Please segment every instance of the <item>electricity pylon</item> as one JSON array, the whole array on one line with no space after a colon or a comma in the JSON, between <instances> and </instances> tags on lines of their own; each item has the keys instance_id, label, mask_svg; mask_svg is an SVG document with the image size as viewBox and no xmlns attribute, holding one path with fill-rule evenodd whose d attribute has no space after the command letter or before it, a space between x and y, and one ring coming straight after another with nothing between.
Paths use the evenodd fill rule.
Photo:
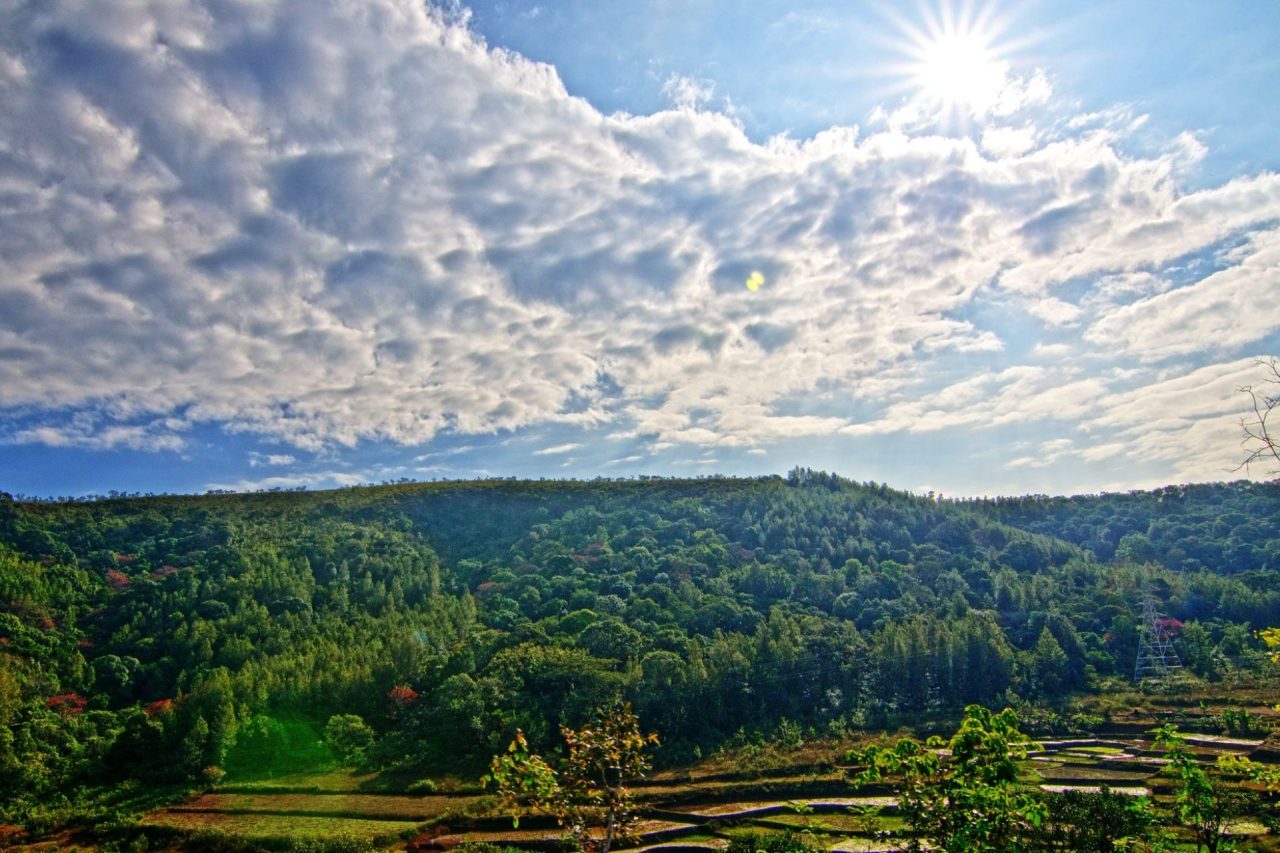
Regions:
<instances>
[{"instance_id":1,"label":"electricity pylon","mask_svg":"<svg viewBox=\"0 0 1280 853\"><path fill-rule=\"evenodd\" d=\"M1172 671L1181 669L1182 665L1173 647L1172 638L1168 627L1168 617L1158 612L1155 598L1145 593L1140 602L1142 613L1142 623L1139 628L1139 648L1135 668L1135 682L1140 682L1145 678L1164 678Z\"/></svg>"}]
</instances>

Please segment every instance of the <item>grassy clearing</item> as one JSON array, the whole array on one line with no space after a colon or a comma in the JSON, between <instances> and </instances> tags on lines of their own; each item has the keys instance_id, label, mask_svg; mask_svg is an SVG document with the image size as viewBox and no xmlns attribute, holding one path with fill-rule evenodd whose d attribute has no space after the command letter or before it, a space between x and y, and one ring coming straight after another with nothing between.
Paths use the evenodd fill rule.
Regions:
<instances>
[{"instance_id":1,"label":"grassy clearing","mask_svg":"<svg viewBox=\"0 0 1280 853\"><path fill-rule=\"evenodd\" d=\"M371 786L376 778L376 774L358 774L350 770L327 770L318 772L302 772L249 780L238 780L221 785L216 790L223 792L300 793L332 793L355 792Z\"/></svg>"}]
</instances>

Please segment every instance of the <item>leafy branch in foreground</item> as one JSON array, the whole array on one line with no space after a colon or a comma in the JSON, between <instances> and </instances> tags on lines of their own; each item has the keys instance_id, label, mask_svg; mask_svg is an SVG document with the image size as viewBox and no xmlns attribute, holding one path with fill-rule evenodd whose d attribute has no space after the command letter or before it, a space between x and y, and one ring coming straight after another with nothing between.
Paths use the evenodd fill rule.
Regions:
<instances>
[{"instance_id":1,"label":"leafy branch in foreground","mask_svg":"<svg viewBox=\"0 0 1280 853\"><path fill-rule=\"evenodd\" d=\"M1031 740L1017 729L1017 714L1009 708L997 713L978 705L967 706L962 724L947 744L936 736L923 743L913 738L901 738L890 747L874 746L852 753L850 757L866 766L858 778L859 784L890 780L898 783L901 815L920 837L912 838L911 849L920 851L924 838L946 851L1005 851L1009 853L1033 849L1035 832L1046 817L1046 807L1037 797L1017 785L1017 761L1026 757L1026 746Z\"/></svg>"},{"instance_id":2,"label":"leafy branch in foreground","mask_svg":"<svg viewBox=\"0 0 1280 853\"><path fill-rule=\"evenodd\" d=\"M1174 726L1166 725L1155 730L1156 742L1164 751L1169 763L1166 772L1176 777L1180 783L1175 799L1176 812L1183 825L1190 829L1195 839L1197 851L1204 850L1214 853L1221 849L1229 823L1234 819L1255 812L1259 804L1256 796L1251 792L1230 786L1224 778L1201 767Z\"/></svg>"},{"instance_id":3,"label":"leafy branch in foreground","mask_svg":"<svg viewBox=\"0 0 1280 853\"><path fill-rule=\"evenodd\" d=\"M579 849L608 853L616 839L632 839L637 822L633 800L623 781L640 777L651 766L644 749L659 742L656 734L643 735L629 704L597 710L594 722L576 730L560 727L569 752L558 772L540 756L530 753L526 738L519 730L505 753L495 755L483 783L494 786L506 807L513 811L513 825L518 827L520 810L531 808L553 815Z\"/></svg>"}]
</instances>

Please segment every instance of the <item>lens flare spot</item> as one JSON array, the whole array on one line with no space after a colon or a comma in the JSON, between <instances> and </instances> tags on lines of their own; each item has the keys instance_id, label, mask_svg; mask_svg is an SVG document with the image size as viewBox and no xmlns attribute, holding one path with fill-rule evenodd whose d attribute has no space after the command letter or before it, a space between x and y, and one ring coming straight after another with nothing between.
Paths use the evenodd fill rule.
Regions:
<instances>
[{"instance_id":1,"label":"lens flare spot","mask_svg":"<svg viewBox=\"0 0 1280 853\"><path fill-rule=\"evenodd\" d=\"M756 270L751 272L745 283L746 288L753 292L757 292L765 282L765 277L760 271Z\"/></svg>"}]
</instances>

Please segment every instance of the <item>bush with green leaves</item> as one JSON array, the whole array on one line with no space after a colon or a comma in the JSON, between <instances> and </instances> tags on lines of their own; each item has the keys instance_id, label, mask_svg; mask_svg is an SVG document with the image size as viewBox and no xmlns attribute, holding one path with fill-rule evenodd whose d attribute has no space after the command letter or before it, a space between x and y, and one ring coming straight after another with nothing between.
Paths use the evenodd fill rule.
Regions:
<instances>
[{"instance_id":1,"label":"bush with green leaves","mask_svg":"<svg viewBox=\"0 0 1280 853\"><path fill-rule=\"evenodd\" d=\"M793 833L748 833L732 836L725 853L820 853L820 848L808 844L799 836Z\"/></svg>"},{"instance_id":2,"label":"bush with green leaves","mask_svg":"<svg viewBox=\"0 0 1280 853\"><path fill-rule=\"evenodd\" d=\"M352 714L338 714L330 717L324 729L324 742L345 763L351 766L359 766L364 760L369 750L375 742L375 733L360 716Z\"/></svg>"},{"instance_id":3,"label":"bush with green leaves","mask_svg":"<svg viewBox=\"0 0 1280 853\"><path fill-rule=\"evenodd\" d=\"M1043 827L1042 838L1045 848L1086 853L1110 853L1150 842L1159 834L1157 818L1148 799L1116 793L1104 784L1098 792L1069 791L1048 797L1049 816Z\"/></svg>"}]
</instances>

